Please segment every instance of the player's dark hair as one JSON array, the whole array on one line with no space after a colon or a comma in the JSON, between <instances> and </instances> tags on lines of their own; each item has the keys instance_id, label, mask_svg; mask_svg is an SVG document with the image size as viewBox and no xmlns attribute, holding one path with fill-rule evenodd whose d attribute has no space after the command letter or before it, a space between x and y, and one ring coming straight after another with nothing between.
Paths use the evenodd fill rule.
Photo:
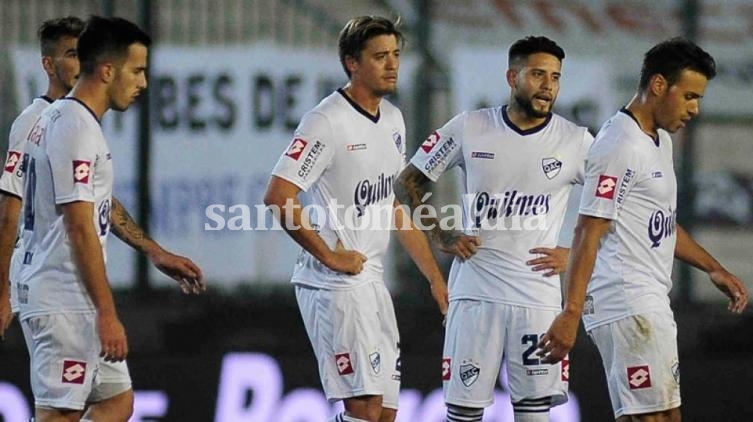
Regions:
<instances>
[{"instance_id":1,"label":"player's dark hair","mask_svg":"<svg viewBox=\"0 0 753 422\"><path fill-rule=\"evenodd\" d=\"M644 91L648 86L652 77L659 74L665 78L670 86L676 83L684 70L690 70L700 73L710 80L716 76L716 65L712 56L690 40L682 37L676 37L664 41L654 46L645 54L640 76L639 89Z\"/></svg>"},{"instance_id":2,"label":"player's dark hair","mask_svg":"<svg viewBox=\"0 0 753 422\"><path fill-rule=\"evenodd\" d=\"M397 29L400 24L400 19L394 22L382 17L370 16L362 16L350 20L340 32L338 44L340 61L349 79L351 75L347 68L345 59L349 56L354 58L360 61L360 56L368 40L374 37L382 35L394 35L402 46L404 39L402 33Z\"/></svg>"},{"instance_id":3,"label":"player's dark hair","mask_svg":"<svg viewBox=\"0 0 753 422\"><path fill-rule=\"evenodd\" d=\"M537 53L547 53L556 57L560 62L564 60L565 56L564 50L552 40L543 36L529 36L513 43L508 52L508 62L509 66L518 65L525 60L531 55Z\"/></svg>"},{"instance_id":4,"label":"player's dark hair","mask_svg":"<svg viewBox=\"0 0 753 422\"><path fill-rule=\"evenodd\" d=\"M59 40L65 37L71 37L78 38L84 28L84 22L80 19L74 16L68 16L66 17L46 20L40 26L37 31L37 35L40 43L40 51L43 56L54 56L56 45Z\"/></svg>"},{"instance_id":5,"label":"player's dark hair","mask_svg":"<svg viewBox=\"0 0 753 422\"><path fill-rule=\"evenodd\" d=\"M84 30L79 39L77 48L82 74L92 75L97 64L105 60L118 60L126 57L129 46L137 43L149 47L151 43L151 38L137 26L129 21L118 17L106 18L92 15L87 22Z\"/></svg>"}]
</instances>

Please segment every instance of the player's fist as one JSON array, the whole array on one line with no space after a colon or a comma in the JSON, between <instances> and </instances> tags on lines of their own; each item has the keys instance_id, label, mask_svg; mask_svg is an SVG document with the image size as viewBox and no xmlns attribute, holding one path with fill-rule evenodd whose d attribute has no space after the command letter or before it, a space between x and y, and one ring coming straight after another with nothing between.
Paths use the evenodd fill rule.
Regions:
<instances>
[{"instance_id":1,"label":"player's fist","mask_svg":"<svg viewBox=\"0 0 753 422\"><path fill-rule=\"evenodd\" d=\"M351 275L355 275L360 273L363 270L364 264L367 260L367 257L358 251L345 249L341 241L338 240L329 260L325 264L331 270Z\"/></svg>"}]
</instances>

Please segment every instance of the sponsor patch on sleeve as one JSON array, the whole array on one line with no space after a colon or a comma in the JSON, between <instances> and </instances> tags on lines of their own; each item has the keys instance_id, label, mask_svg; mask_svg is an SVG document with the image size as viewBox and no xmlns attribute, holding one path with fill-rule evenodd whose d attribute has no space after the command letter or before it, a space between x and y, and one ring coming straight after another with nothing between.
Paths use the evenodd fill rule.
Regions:
<instances>
[{"instance_id":1,"label":"sponsor patch on sleeve","mask_svg":"<svg viewBox=\"0 0 753 422\"><path fill-rule=\"evenodd\" d=\"M295 138L292 142L285 154L287 156L297 161L300 157L308 142L303 139L299 138Z\"/></svg>"},{"instance_id":2,"label":"sponsor patch on sleeve","mask_svg":"<svg viewBox=\"0 0 753 422\"><path fill-rule=\"evenodd\" d=\"M73 175L74 183L89 184L89 178L91 170L91 162L83 160L73 160Z\"/></svg>"},{"instance_id":3,"label":"sponsor patch on sleeve","mask_svg":"<svg viewBox=\"0 0 753 422\"><path fill-rule=\"evenodd\" d=\"M17 166L20 161L21 153L16 151L12 151L8 150L7 159L5 165L5 171L9 173L13 173Z\"/></svg>"},{"instance_id":4,"label":"sponsor patch on sleeve","mask_svg":"<svg viewBox=\"0 0 753 422\"><path fill-rule=\"evenodd\" d=\"M596 197L613 200L616 186L617 178L613 176L601 175L599 178L595 194Z\"/></svg>"}]
</instances>

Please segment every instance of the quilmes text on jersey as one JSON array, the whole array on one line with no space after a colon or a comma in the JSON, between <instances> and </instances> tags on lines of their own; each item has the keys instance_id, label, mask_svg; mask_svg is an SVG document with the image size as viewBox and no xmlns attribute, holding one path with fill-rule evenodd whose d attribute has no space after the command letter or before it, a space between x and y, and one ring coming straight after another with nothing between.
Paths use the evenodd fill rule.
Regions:
<instances>
[{"instance_id":1,"label":"quilmes text on jersey","mask_svg":"<svg viewBox=\"0 0 753 422\"><path fill-rule=\"evenodd\" d=\"M466 215L469 216L467 223L472 225L471 229L494 230L548 230L547 216L550 210L551 194L524 193L514 189L500 193L478 192L474 194L464 194L463 199Z\"/></svg>"}]
</instances>

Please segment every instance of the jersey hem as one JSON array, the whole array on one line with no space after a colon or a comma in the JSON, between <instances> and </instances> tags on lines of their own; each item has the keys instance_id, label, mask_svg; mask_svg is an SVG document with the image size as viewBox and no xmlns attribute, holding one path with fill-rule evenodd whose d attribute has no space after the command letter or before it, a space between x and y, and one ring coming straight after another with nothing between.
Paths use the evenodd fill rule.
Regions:
<instances>
[{"instance_id":1,"label":"jersey hem","mask_svg":"<svg viewBox=\"0 0 753 422\"><path fill-rule=\"evenodd\" d=\"M668 311L671 315L671 308L666 307L662 306L655 306L651 307L643 308L625 312L618 315L598 320L587 324L584 317L584 328L586 331L590 331L601 326L608 324L633 316L639 315L650 312L663 311Z\"/></svg>"},{"instance_id":2,"label":"jersey hem","mask_svg":"<svg viewBox=\"0 0 753 422\"><path fill-rule=\"evenodd\" d=\"M673 401L655 405L649 406L643 406L637 407L631 406L622 408L614 412L616 418L626 415L633 415L663 411L670 410L681 406L681 400L673 400Z\"/></svg>"},{"instance_id":3,"label":"jersey hem","mask_svg":"<svg viewBox=\"0 0 753 422\"><path fill-rule=\"evenodd\" d=\"M84 309L66 310L56 309L54 310L43 310L35 311L19 312L19 321L23 321L28 319L32 317L48 315L63 314L84 314L89 313L96 314L96 309Z\"/></svg>"},{"instance_id":4,"label":"jersey hem","mask_svg":"<svg viewBox=\"0 0 753 422\"><path fill-rule=\"evenodd\" d=\"M561 311L562 309L561 305L550 305L519 302L512 301L508 300L500 300L500 299L482 296L464 295L454 296L450 295L449 301L462 300L472 300L489 302L502 304L521 307L536 309L541 309L550 310Z\"/></svg>"}]
</instances>

